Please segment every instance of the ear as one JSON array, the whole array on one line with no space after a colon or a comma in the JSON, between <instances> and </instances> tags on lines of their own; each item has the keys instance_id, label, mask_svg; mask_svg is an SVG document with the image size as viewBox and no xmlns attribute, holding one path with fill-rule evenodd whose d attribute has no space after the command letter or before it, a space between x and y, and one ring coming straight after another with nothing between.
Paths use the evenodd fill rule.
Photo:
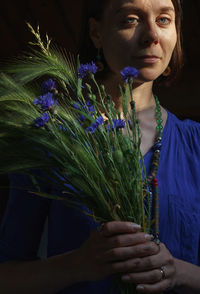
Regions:
<instances>
[{"instance_id":1,"label":"ear","mask_svg":"<svg viewBox=\"0 0 200 294\"><path fill-rule=\"evenodd\" d=\"M92 41L94 45L97 49L102 47L101 44L101 39L100 28L100 24L96 19L92 17L92 18L89 19L89 34Z\"/></svg>"}]
</instances>

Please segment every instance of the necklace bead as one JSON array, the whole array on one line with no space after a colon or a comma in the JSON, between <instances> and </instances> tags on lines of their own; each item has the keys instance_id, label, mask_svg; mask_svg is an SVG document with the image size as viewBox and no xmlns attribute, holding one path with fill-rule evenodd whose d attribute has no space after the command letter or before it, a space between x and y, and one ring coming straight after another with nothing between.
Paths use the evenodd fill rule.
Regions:
<instances>
[{"instance_id":1,"label":"necklace bead","mask_svg":"<svg viewBox=\"0 0 200 294\"><path fill-rule=\"evenodd\" d=\"M147 178L148 185L148 189L150 192L150 201L151 205L150 205L153 215L151 218L154 218L154 225L152 229L152 233L153 233L156 239L158 239L159 231L159 202L158 185L158 181L156 177L159 165L160 157L160 152L162 148L163 124L162 126L163 121L162 118L162 113L159 101L157 97L158 96L154 96L156 105L156 111L155 109L156 117L156 124L157 122L156 130L156 134L155 143L153 147L153 151L154 151L151 165L150 172Z\"/></svg>"}]
</instances>

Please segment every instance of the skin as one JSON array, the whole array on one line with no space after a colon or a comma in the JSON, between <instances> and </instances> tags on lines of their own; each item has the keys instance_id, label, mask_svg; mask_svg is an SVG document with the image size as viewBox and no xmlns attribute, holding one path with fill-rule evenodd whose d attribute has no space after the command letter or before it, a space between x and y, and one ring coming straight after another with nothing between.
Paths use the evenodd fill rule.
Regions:
<instances>
[{"instance_id":1,"label":"skin","mask_svg":"<svg viewBox=\"0 0 200 294\"><path fill-rule=\"evenodd\" d=\"M144 155L152 146L156 135L155 130L155 103L152 90L153 83L166 69L170 61L177 40L177 36L175 24L175 13L173 3L169 0L110 0L103 15L101 21L97 21L93 18L90 19L90 36L96 48L102 48L105 58L110 69L109 75L104 79L98 82L104 83L106 89L112 97L117 109L121 110L121 96L117 89L118 84L122 83L120 72L125 66L133 66L140 70L138 78L134 80L133 87L133 93L136 104L137 115L140 120L140 125L142 136L141 150ZM136 232L134 241L130 248L120 247L120 257L125 259L125 267L128 273L122 276L122 281L130 283L136 283L138 292L145 293L160 293L169 288L179 287L183 285L192 292L186 292L195 294L199 286L197 280L199 273L199 268L174 258L162 242L158 247L156 252L151 246L153 242L143 243L139 244L139 233ZM156 62L148 62L140 57L144 55L157 55ZM184 277L183 270L190 270L194 273L193 284L189 281L187 273ZM165 125L167 118L166 112L162 107L163 125ZM148 254L144 256L140 253L144 250L144 243ZM164 267L165 279L162 279L161 267ZM132 250L132 254L127 261L128 250ZM126 267L132 266L131 271ZM183 284L187 279L188 285ZM183 288L180 293L184 293Z\"/></svg>"},{"instance_id":2,"label":"skin","mask_svg":"<svg viewBox=\"0 0 200 294\"><path fill-rule=\"evenodd\" d=\"M147 82L155 80L160 74L162 74L168 65L177 40L175 24L175 15L173 5L170 0L158 0L154 1L144 0L131 0L127 1L118 0L114 1L110 1L101 21L99 23L94 20L90 20L91 24L91 36L96 47L97 48L102 48L107 62L111 71L114 75L113 79L120 78L119 72L126 66L133 66L140 70L139 80L137 80L137 83ZM160 58L157 63L148 65L143 63L138 57L146 54L156 55ZM167 10L162 10L164 8Z\"/></svg>"},{"instance_id":3,"label":"skin","mask_svg":"<svg viewBox=\"0 0 200 294\"><path fill-rule=\"evenodd\" d=\"M140 74L138 78L134 80L133 89L133 93L138 117L141 122L141 132L142 136L141 149L143 155L145 155L154 143L154 139L156 135L155 130L156 126L155 121L155 103L152 91L153 82L165 71L170 61L177 39L175 23L175 12L171 0L141 0L133 0L125 1L119 0L115 1L111 0L108 4L102 18L99 22L92 18L90 20L90 36L96 48L102 48L110 70L109 76L99 82L104 84L107 91L113 98L117 109L122 110L121 98L118 85L122 83L120 72L125 66L133 66L139 69ZM146 55L156 55L158 58L156 63L147 63L140 57ZM167 119L167 113L162 107L163 127Z\"/></svg>"}]
</instances>

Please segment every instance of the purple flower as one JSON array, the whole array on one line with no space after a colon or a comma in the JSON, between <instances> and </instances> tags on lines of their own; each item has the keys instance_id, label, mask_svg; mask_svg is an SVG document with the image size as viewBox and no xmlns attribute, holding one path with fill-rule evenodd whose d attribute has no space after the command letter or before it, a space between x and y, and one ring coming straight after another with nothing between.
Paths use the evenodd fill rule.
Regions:
<instances>
[{"instance_id":1,"label":"purple flower","mask_svg":"<svg viewBox=\"0 0 200 294\"><path fill-rule=\"evenodd\" d=\"M98 127L100 125L103 124L104 120L102 116L100 116L96 119L96 123Z\"/></svg>"},{"instance_id":2,"label":"purple flower","mask_svg":"<svg viewBox=\"0 0 200 294\"><path fill-rule=\"evenodd\" d=\"M88 111L92 114L90 115L94 115L95 111L94 105L90 105L90 102L86 102L86 104Z\"/></svg>"},{"instance_id":3,"label":"purple flower","mask_svg":"<svg viewBox=\"0 0 200 294\"><path fill-rule=\"evenodd\" d=\"M80 110L81 108L81 106L80 102L77 102L72 104L73 108L76 108L74 109Z\"/></svg>"},{"instance_id":4,"label":"purple flower","mask_svg":"<svg viewBox=\"0 0 200 294\"><path fill-rule=\"evenodd\" d=\"M80 122L84 122L85 118L85 116L83 115L78 115L78 119Z\"/></svg>"},{"instance_id":5,"label":"purple flower","mask_svg":"<svg viewBox=\"0 0 200 294\"><path fill-rule=\"evenodd\" d=\"M48 81L43 82L42 87L41 85L42 89L42 93L45 94L52 91L52 90L56 90L56 86L55 82L51 79L46 80Z\"/></svg>"},{"instance_id":6,"label":"purple flower","mask_svg":"<svg viewBox=\"0 0 200 294\"><path fill-rule=\"evenodd\" d=\"M86 76L88 76L90 74L94 74L96 73L98 68L94 62L90 62L92 63L83 64L82 63L78 69L78 77L82 79Z\"/></svg>"},{"instance_id":7,"label":"purple flower","mask_svg":"<svg viewBox=\"0 0 200 294\"><path fill-rule=\"evenodd\" d=\"M102 124L103 124L104 121L102 116L101 116L97 118L95 122L90 125L86 130L91 133L94 133L98 126Z\"/></svg>"},{"instance_id":8,"label":"purple flower","mask_svg":"<svg viewBox=\"0 0 200 294\"><path fill-rule=\"evenodd\" d=\"M108 132L109 131L115 129L117 130L125 127L125 121L121 119L113 119L112 121L112 125L107 125Z\"/></svg>"},{"instance_id":9,"label":"purple flower","mask_svg":"<svg viewBox=\"0 0 200 294\"><path fill-rule=\"evenodd\" d=\"M91 114L89 115L93 116L95 112L95 109L93 105L89 103L91 102L90 101L86 101L85 104L81 104L80 102L77 102L71 105L75 108L75 109L80 110L86 113L87 114ZM85 118L85 116L81 114L79 115L78 116L79 121L84 122Z\"/></svg>"},{"instance_id":10,"label":"purple flower","mask_svg":"<svg viewBox=\"0 0 200 294\"><path fill-rule=\"evenodd\" d=\"M66 129L63 125L59 124L58 125L59 129L62 131L66 131Z\"/></svg>"},{"instance_id":11,"label":"purple flower","mask_svg":"<svg viewBox=\"0 0 200 294\"><path fill-rule=\"evenodd\" d=\"M121 74L126 83L128 83L130 79L133 79L137 77L139 73L139 72L136 68L132 67L128 67L130 66L126 67L121 71Z\"/></svg>"},{"instance_id":12,"label":"purple flower","mask_svg":"<svg viewBox=\"0 0 200 294\"><path fill-rule=\"evenodd\" d=\"M43 113L41 117L36 118L35 122L35 126L39 128L39 127L43 127L47 122L48 124L49 118L50 118L48 113Z\"/></svg>"},{"instance_id":13,"label":"purple flower","mask_svg":"<svg viewBox=\"0 0 200 294\"><path fill-rule=\"evenodd\" d=\"M53 99L53 94L49 92L45 94L34 99L33 103L36 105L40 105L43 110L46 111L44 110L49 110L53 105L57 103L58 102Z\"/></svg>"}]
</instances>

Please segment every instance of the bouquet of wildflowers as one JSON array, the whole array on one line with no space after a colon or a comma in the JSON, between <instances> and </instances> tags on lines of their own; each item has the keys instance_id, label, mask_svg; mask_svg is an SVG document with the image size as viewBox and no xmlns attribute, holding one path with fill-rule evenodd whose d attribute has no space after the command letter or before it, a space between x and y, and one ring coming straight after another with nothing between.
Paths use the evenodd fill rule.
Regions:
<instances>
[{"instance_id":1,"label":"bouquet of wildflowers","mask_svg":"<svg viewBox=\"0 0 200 294\"><path fill-rule=\"evenodd\" d=\"M35 185L36 189L33 193L42 197L52 198L82 210L86 207L91 211L91 215L97 222L105 222L113 220L133 221L141 225L144 231L148 231L151 220L151 208L143 161L140 150L140 136L139 123L136 118L134 101L132 95L132 82L138 73L136 69L128 67L122 71L122 77L125 82L125 88L120 88L123 101L123 113L118 113L111 98L105 91L104 87L96 82L95 75L97 68L95 63L76 65L73 58L58 50L50 48L50 41L47 36L45 44L40 38L39 29L35 30L29 25L37 41L34 45L39 45L40 51L34 50L32 54L21 59L14 64L7 71L10 75L2 73L0 81L0 105L2 114L0 120L0 148L1 160L0 173L25 173L29 175ZM46 193L38 183L49 181L58 187L61 192L59 196ZM120 284L119 293L133 293L135 287L128 285ZM42 87L32 88L37 78ZM37 175L37 170L41 170L45 176L42 178ZM45 76L45 81L39 81ZM129 105L129 97L131 97L131 101Z\"/></svg>"}]
</instances>

